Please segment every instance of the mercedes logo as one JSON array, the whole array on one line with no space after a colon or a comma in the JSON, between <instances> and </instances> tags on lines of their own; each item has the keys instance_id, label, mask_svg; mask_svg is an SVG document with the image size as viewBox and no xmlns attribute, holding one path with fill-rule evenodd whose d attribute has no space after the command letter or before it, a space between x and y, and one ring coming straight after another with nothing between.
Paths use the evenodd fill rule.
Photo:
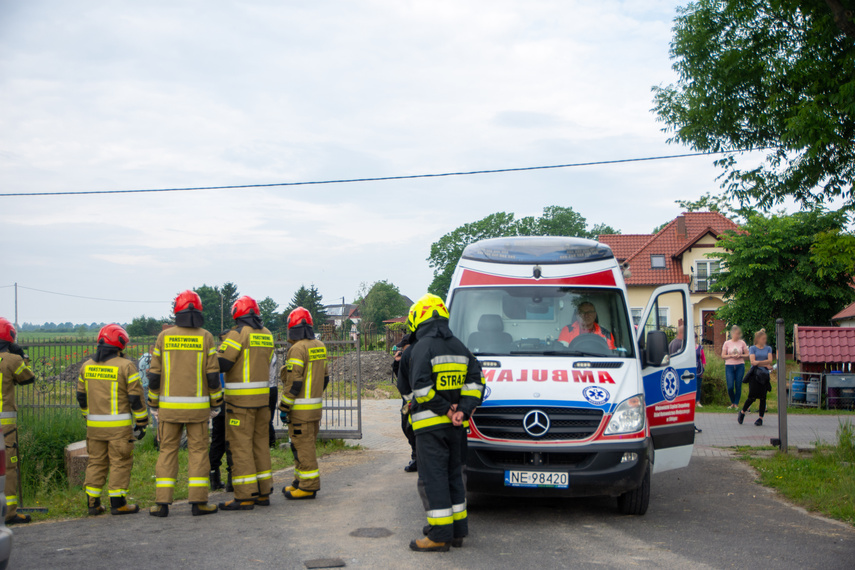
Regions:
<instances>
[{"instance_id":1,"label":"mercedes logo","mask_svg":"<svg viewBox=\"0 0 855 570\"><path fill-rule=\"evenodd\" d=\"M540 410L533 410L526 414L523 419L523 426L526 433L535 438L543 437L548 431L550 427L550 421L546 413Z\"/></svg>"}]
</instances>

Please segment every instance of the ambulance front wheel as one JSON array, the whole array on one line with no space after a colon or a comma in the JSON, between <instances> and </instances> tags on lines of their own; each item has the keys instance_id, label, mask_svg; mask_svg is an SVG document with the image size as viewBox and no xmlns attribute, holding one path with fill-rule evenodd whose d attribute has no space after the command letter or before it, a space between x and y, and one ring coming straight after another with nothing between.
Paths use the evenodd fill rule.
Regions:
<instances>
[{"instance_id":1,"label":"ambulance front wheel","mask_svg":"<svg viewBox=\"0 0 855 570\"><path fill-rule=\"evenodd\" d=\"M628 515L644 515L648 509L650 497L651 473L649 465L641 484L638 488L620 495L617 500L618 508L621 514Z\"/></svg>"}]
</instances>

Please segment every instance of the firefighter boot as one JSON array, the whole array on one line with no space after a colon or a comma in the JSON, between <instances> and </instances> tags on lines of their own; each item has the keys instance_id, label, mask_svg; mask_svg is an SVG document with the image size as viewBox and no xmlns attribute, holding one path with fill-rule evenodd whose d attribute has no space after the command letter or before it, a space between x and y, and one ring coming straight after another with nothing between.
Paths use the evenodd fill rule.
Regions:
<instances>
[{"instance_id":1,"label":"firefighter boot","mask_svg":"<svg viewBox=\"0 0 855 570\"><path fill-rule=\"evenodd\" d=\"M125 497L110 497L111 507L111 514L114 515L134 514L140 511L138 504L128 504Z\"/></svg>"},{"instance_id":2,"label":"firefighter boot","mask_svg":"<svg viewBox=\"0 0 855 570\"><path fill-rule=\"evenodd\" d=\"M95 516L105 513L105 508L101 504L100 498L94 498L91 500L87 499L88 513L89 516Z\"/></svg>"},{"instance_id":3,"label":"firefighter boot","mask_svg":"<svg viewBox=\"0 0 855 570\"><path fill-rule=\"evenodd\" d=\"M149 513L151 516L160 517L167 517L169 512L169 508L168 504L157 504L149 509Z\"/></svg>"},{"instance_id":4,"label":"firefighter boot","mask_svg":"<svg viewBox=\"0 0 855 570\"><path fill-rule=\"evenodd\" d=\"M227 481L225 487L225 491L231 493L235 492L234 491L231 469L230 468L227 472Z\"/></svg>"},{"instance_id":5,"label":"firefighter boot","mask_svg":"<svg viewBox=\"0 0 855 570\"><path fill-rule=\"evenodd\" d=\"M12 517L4 521L7 526L17 524L23 524L31 522L31 515L22 515L17 513Z\"/></svg>"},{"instance_id":6,"label":"firefighter boot","mask_svg":"<svg viewBox=\"0 0 855 570\"><path fill-rule=\"evenodd\" d=\"M463 546L463 538L453 538L450 544L452 547L459 548ZM428 536L432 527L429 525L425 525L423 528L423 535Z\"/></svg>"},{"instance_id":7,"label":"firefighter boot","mask_svg":"<svg viewBox=\"0 0 855 570\"><path fill-rule=\"evenodd\" d=\"M216 491L224 488L224 484L222 483L221 476L219 469L215 469L210 471L209 477L210 481L210 487L211 491Z\"/></svg>"},{"instance_id":8,"label":"firefighter boot","mask_svg":"<svg viewBox=\"0 0 855 570\"><path fill-rule=\"evenodd\" d=\"M191 510L193 516L200 516L217 513L218 509L217 506L209 503L193 503Z\"/></svg>"},{"instance_id":9,"label":"firefighter boot","mask_svg":"<svg viewBox=\"0 0 855 570\"><path fill-rule=\"evenodd\" d=\"M234 499L227 502L220 502L218 505L219 510L228 511L252 510L256 504L254 500L245 501L241 500Z\"/></svg>"},{"instance_id":10,"label":"firefighter boot","mask_svg":"<svg viewBox=\"0 0 855 570\"><path fill-rule=\"evenodd\" d=\"M283 490L283 493L286 499L293 500L312 499L316 499L316 491L305 491L297 488L292 491Z\"/></svg>"},{"instance_id":11,"label":"firefighter boot","mask_svg":"<svg viewBox=\"0 0 855 570\"><path fill-rule=\"evenodd\" d=\"M287 492L292 492L297 489L299 481L296 479L288 486L284 487L282 491L284 493L283 494Z\"/></svg>"},{"instance_id":12,"label":"firefighter boot","mask_svg":"<svg viewBox=\"0 0 855 570\"><path fill-rule=\"evenodd\" d=\"M411 550L419 552L449 552L451 544L447 542L440 543L432 541L429 537L425 537L421 539L411 541L410 546Z\"/></svg>"},{"instance_id":13,"label":"firefighter boot","mask_svg":"<svg viewBox=\"0 0 855 570\"><path fill-rule=\"evenodd\" d=\"M255 505L262 506L270 506L270 496L268 495L259 495L259 496L255 498Z\"/></svg>"}]
</instances>

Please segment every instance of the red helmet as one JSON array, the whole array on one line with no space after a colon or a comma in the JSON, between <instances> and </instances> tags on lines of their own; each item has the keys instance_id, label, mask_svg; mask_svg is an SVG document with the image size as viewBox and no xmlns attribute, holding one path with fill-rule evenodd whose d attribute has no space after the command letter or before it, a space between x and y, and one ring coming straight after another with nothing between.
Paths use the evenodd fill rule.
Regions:
<instances>
[{"instance_id":1,"label":"red helmet","mask_svg":"<svg viewBox=\"0 0 855 570\"><path fill-rule=\"evenodd\" d=\"M98 335L98 342L124 350L130 340L128 334L123 327L117 324L110 324L101 328Z\"/></svg>"},{"instance_id":2,"label":"red helmet","mask_svg":"<svg viewBox=\"0 0 855 570\"><path fill-rule=\"evenodd\" d=\"M248 296L242 296L233 303L231 310L232 318L235 319L246 315L253 312L260 317L260 309L258 303L252 298Z\"/></svg>"},{"instance_id":3,"label":"red helmet","mask_svg":"<svg viewBox=\"0 0 855 570\"><path fill-rule=\"evenodd\" d=\"M8 342L14 342L16 338L16 330L11 322L5 318L0 317L0 340Z\"/></svg>"},{"instance_id":4,"label":"red helmet","mask_svg":"<svg viewBox=\"0 0 855 570\"><path fill-rule=\"evenodd\" d=\"M289 313L287 327L289 329L293 327L304 323L313 326L313 320L310 312L306 309L302 307L298 307Z\"/></svg>"},{"instance_id":5,"label":"red helmet","mask_svg":"<svg viewBox=\"0 0 855 570\"><path fill-rule=\"evenodd\" d=\"M195 292L191 290L185 290L176 297L174 304L174 314L185 310L191 308L201 311L204 309L203 308L200 296Z\"/></svg>"}]
</instances>

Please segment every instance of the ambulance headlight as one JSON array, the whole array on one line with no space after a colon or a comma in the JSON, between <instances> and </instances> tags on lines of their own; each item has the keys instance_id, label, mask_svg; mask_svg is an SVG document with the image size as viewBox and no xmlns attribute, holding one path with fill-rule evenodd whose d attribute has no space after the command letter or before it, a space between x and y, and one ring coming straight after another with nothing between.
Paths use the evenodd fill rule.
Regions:
<instances>
[{"instance_id":1,"label":"ambulance headlight","mask_svg":"<svg viewBox=\"0 0 855 570\"><path fill-rule=\"evenodd\" d=\"M607 426L604 435L613 435L638 432L643 429L645 420L645 408L643 395L636 395L624 401L618 405Z\"/></svg>"}]
</instances>

